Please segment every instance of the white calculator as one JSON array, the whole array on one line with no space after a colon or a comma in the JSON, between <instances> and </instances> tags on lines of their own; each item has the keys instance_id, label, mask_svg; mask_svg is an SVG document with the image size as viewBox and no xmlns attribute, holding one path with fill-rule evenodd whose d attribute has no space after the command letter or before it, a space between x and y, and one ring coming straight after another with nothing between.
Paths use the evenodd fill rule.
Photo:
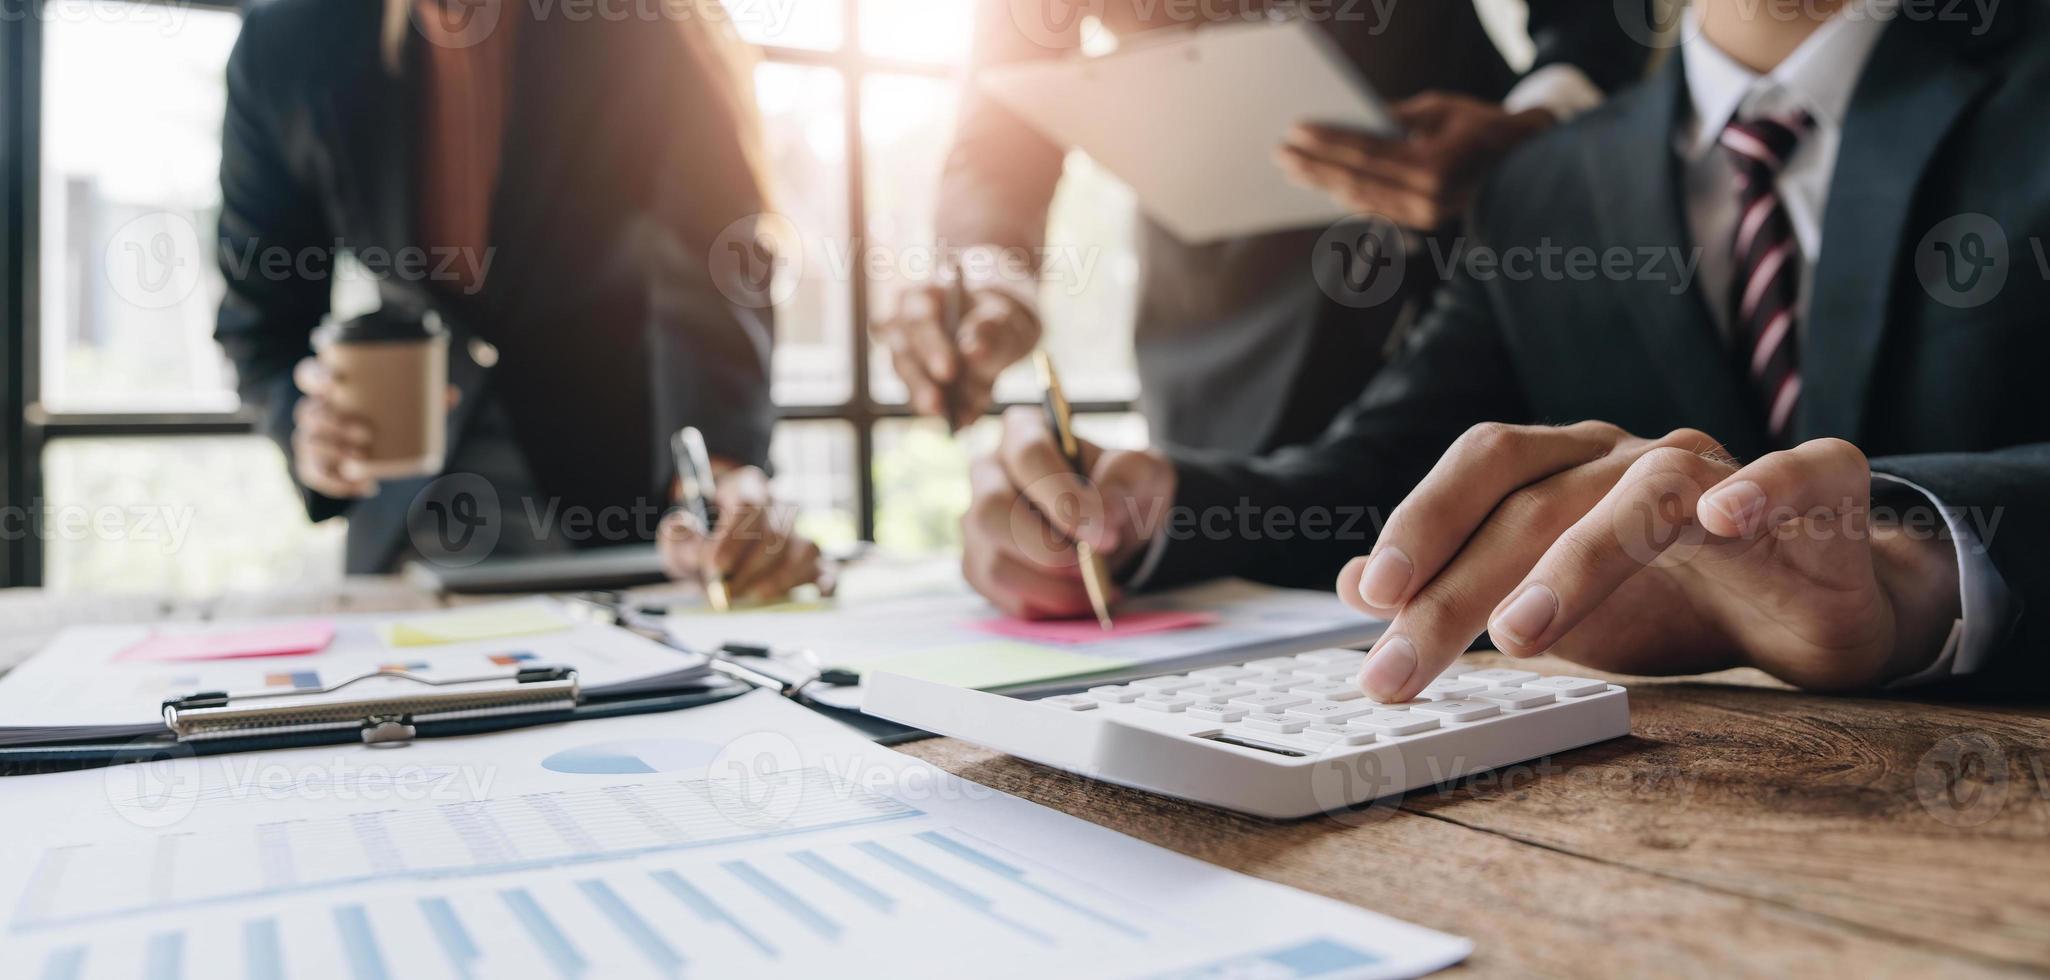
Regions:
<instances>
[{"instance_id":1,"label":"white calculator","mask_svg":"<svg viewBox=\"0 0 2050 980\"><path fill-rule=\"evenodd\" d=\"M1355 680L1365 656L1357 651L1333 649L1152 677L1029 701L879 671L865 678L864 712L1104 781L1266 817L1291 818L1325 812L1625 735L1629 729L1627 691L1602 680L1507 669L1450 668L1414 701L1392 706L1365 698Z\"/></svg>"}]
</instances>

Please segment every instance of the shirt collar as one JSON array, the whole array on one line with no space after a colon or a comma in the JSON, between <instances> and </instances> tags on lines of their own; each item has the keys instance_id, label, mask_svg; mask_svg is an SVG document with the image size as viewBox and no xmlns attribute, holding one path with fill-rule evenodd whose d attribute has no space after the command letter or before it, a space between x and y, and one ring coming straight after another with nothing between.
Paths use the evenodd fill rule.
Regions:
<instances>
[{"instance_id":1,"label":"shirt collar","mask_svg":"<svg viewBox=\"0 0 2050 980\"><path fill-rule=\"evenodd\" d=\"M1681 50L1692 110L1693 132L1683 146L1689 159L1697 159L1717 144L1720 132L1740 110L1776 112L1800 107L1814 117L1816 128L1839 129L1847 114L1854 90L1865 64L1898 7L1896 2L1854 0L1818 29L1767 75L1760 75L1725 54L1696 29L1682 39Z\"/></svg>"}]
</instances>

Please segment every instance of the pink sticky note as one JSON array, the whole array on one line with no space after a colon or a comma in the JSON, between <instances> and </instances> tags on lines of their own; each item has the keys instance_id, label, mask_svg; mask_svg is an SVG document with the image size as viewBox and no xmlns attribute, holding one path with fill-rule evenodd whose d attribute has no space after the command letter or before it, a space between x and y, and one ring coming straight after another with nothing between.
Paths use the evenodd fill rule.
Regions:
<instances>
[{"instance_id":1,"label":"pink sticky note","mask_svg":"<svg viewBox=\"0 0 2050 980\"><path fill-rule=\"evenodd\" d=\"M123 661L198 661L305 655L323 650L335 636L335 625L326 621L310 621L231 631L207 631L188 633L155 633L117 655L116 659Z\"/></svg>"},{"instance_id":2,"label":"pink sticky note","mask_svg":"<svg viewBox=\"0 0 2050 980\"><path fill-rule=\"evenodd\" d=\"M1094 618L1065 620L1033 621L1005 618L979 621L973 625L980 630L1021 640L1067 644L1079 644L1209 626L1219 621L1215 614L1200 612L1168 611L1142 611L1114 615L1112 629L1105 631Z\"/></svg>"}]
</instances>

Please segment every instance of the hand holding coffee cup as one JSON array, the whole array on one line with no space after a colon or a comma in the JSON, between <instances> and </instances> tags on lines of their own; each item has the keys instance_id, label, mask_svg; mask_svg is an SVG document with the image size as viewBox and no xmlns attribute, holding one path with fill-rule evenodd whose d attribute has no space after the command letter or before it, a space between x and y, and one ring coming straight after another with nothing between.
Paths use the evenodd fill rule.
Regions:
<instances>
[{"instance_id":1,"label":"hand holding coffee cup","mask_svg":"<svg viewBox=\"0 0 2050 980\"><path fill-rule=\"evenodd\" d=\"M444 462L447 411L455 406L460 394L447 383L447 335L434 317L421 321L381 312L322 329L316 338L317 357L304 359L295 367L294 380L303 396L294 411L293 449L296 475L303 485L326 496L348 499L375 495L379 480L438 474Z\"/></svg>"}]
</instances>

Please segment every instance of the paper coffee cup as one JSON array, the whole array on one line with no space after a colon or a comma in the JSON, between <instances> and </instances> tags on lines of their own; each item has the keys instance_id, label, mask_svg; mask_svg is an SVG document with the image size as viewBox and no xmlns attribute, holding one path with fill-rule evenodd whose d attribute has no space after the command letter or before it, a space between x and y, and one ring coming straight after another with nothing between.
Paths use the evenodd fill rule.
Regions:
<instances>
[{"instance_id":1,"label":"paper coffee cup","mask_svg":"<svg viewBox=\"0 0 2050 980\"><path fill-rule=\"evenodd\" d=\"M341 412L359 417L370 427L370 448L365 459L348 464L346 471L351 478L385 480L437 475L444 467L446 448L449 337L438 316L430 312L422 318L383 310L343 323L323 327L315 348L334 381L332 404Z\"/></svg>"}]
</instances>

